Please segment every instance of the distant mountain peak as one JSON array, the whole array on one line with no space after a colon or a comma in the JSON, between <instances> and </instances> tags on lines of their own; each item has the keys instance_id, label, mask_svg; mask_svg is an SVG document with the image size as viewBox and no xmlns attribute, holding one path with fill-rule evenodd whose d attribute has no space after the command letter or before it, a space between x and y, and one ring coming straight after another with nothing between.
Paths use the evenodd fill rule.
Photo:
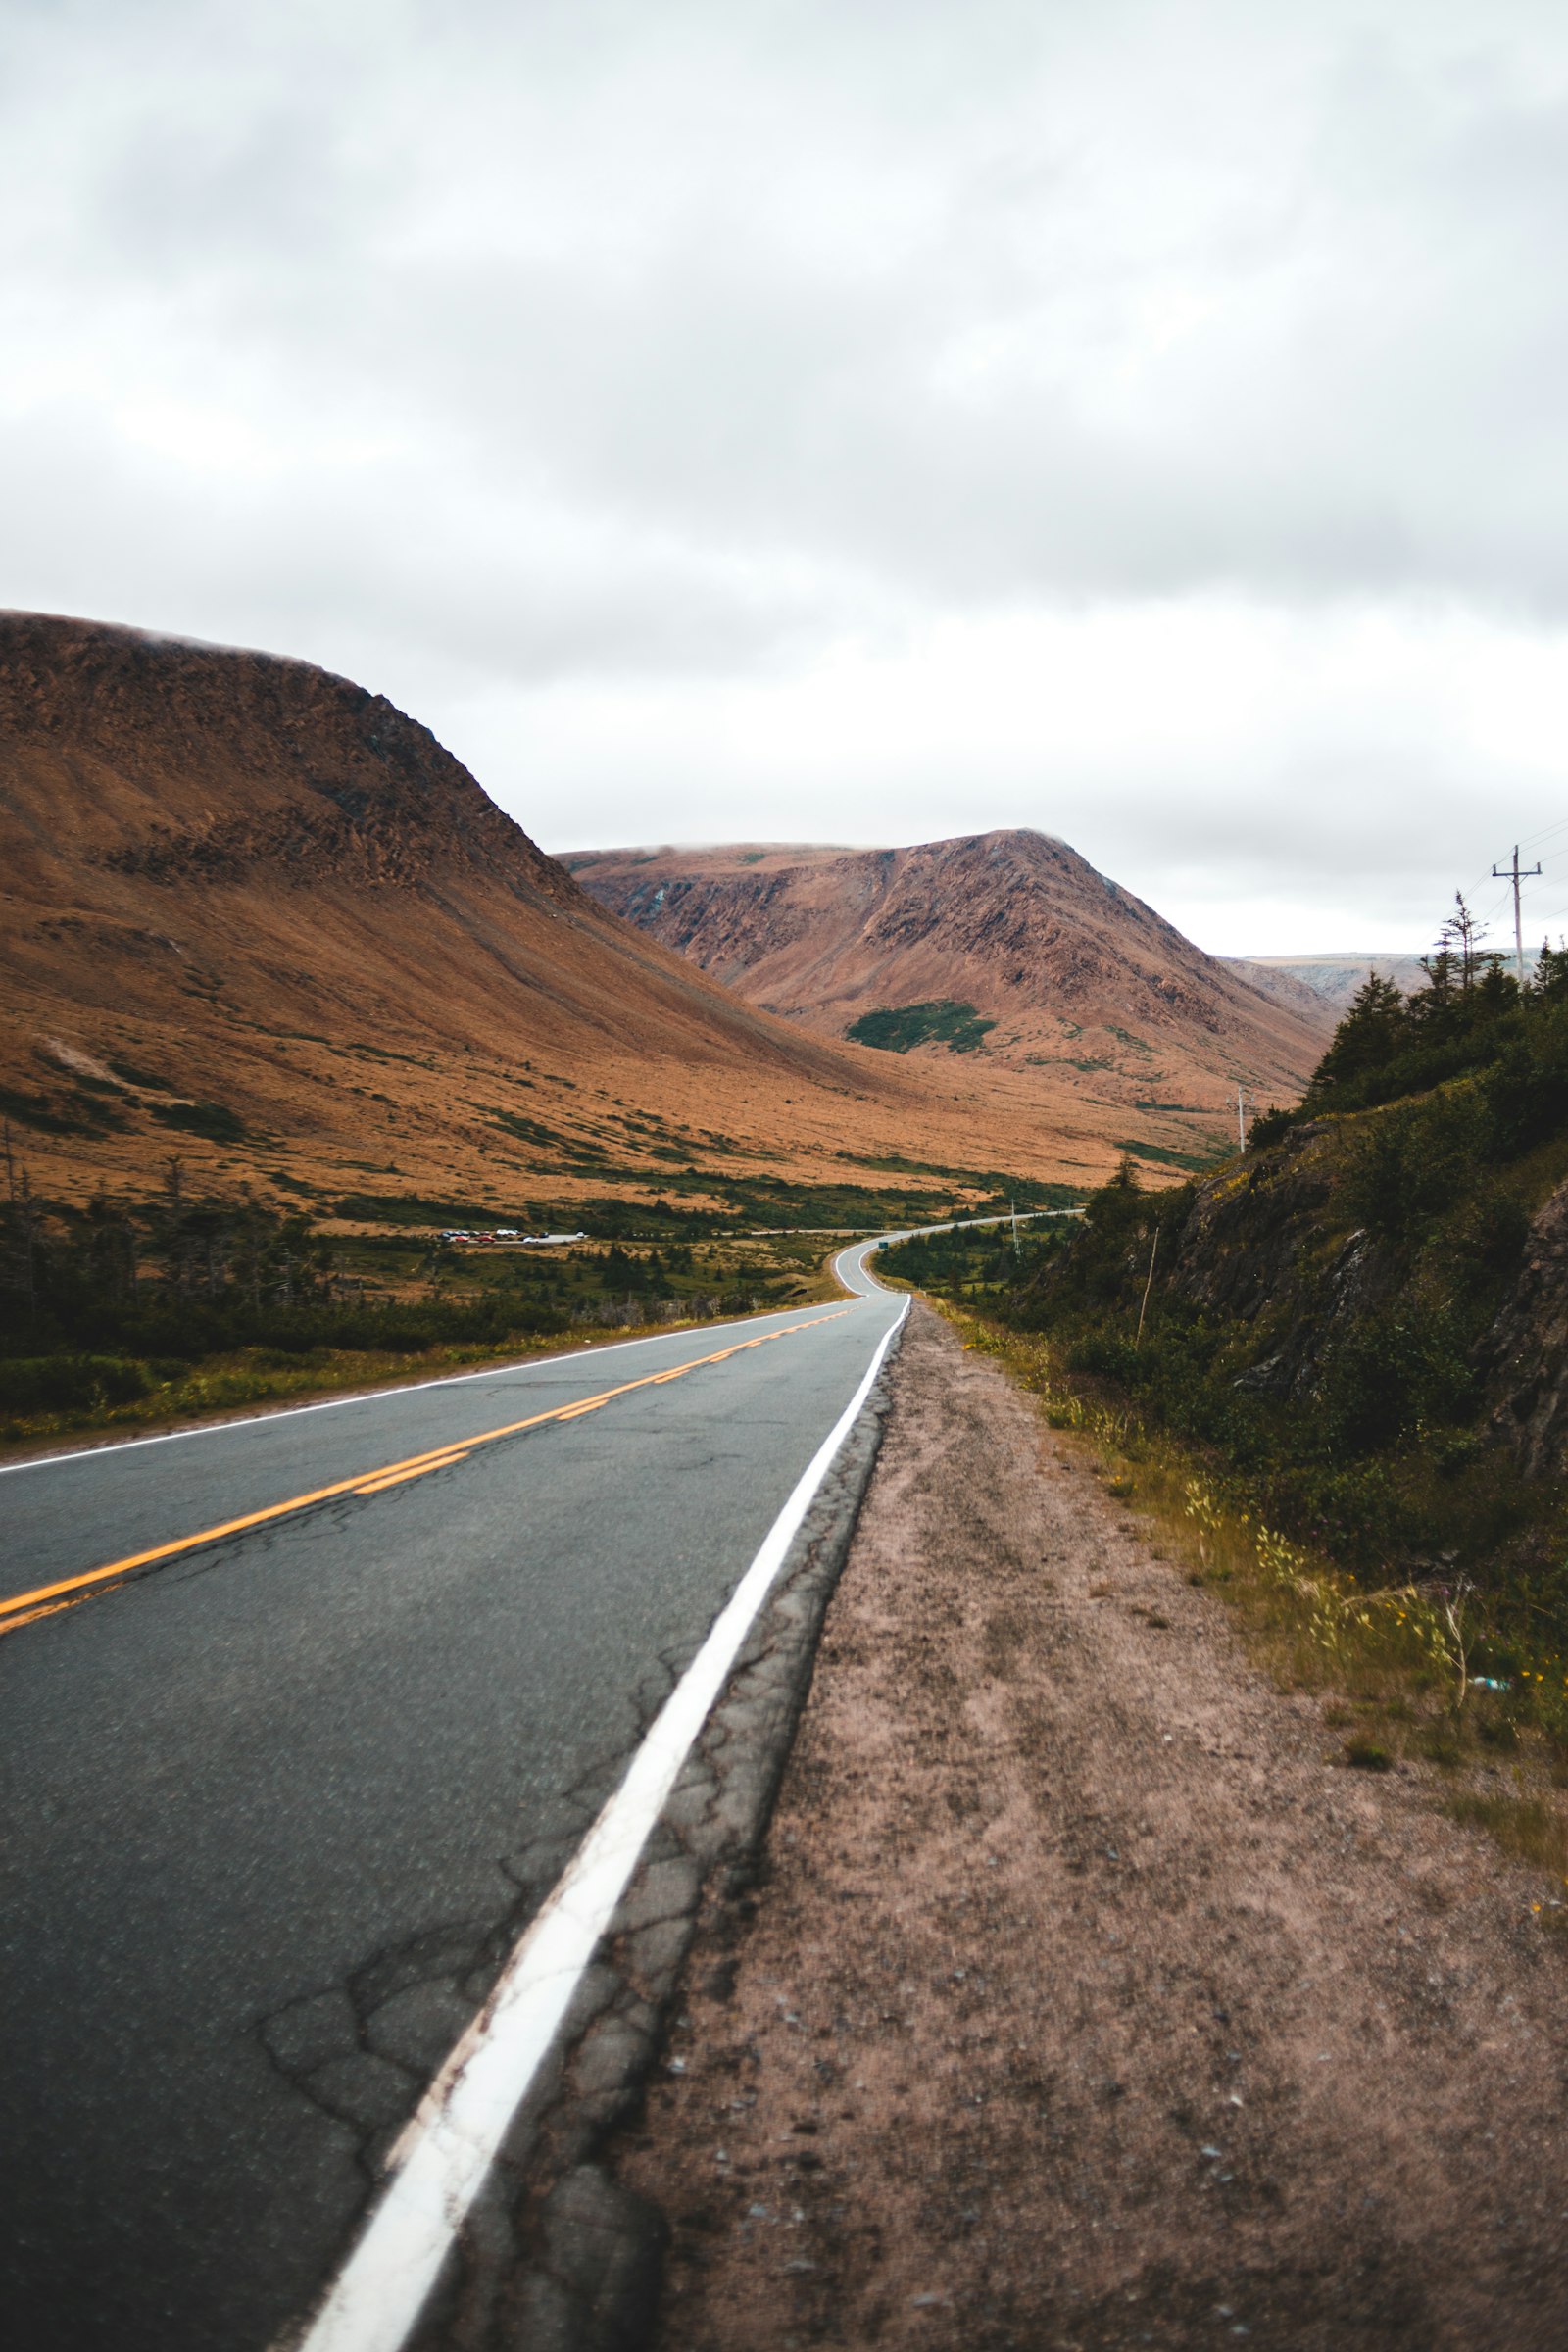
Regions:
<instances>
[{"instance_id":1,"label":"distant mountain peak","mask_svg":"<svg viewBox=\"0 0 1568 2352\"><path fill-rule=\"evenodd\" d=\"M1004 828L891 848L851 850L812 845L710 845L694 850L572 853L564 860L593 897L756 1002L836 1036L867 1037L866 1018L940 1006L966 1008L987 1025L975 1054L1021 1071L1055 1070L1086 1097L1121 1084L1134 1106L1155 1089L1191 1102L1200 1081L1211 1103L1237 1083L1289 1100L1321 1054L1327 1022L1305 989L1294 995L1200 951L1164 918L1058 837L1027 828ZM949 1052L939 1022L911 1053ZM913 1034L908 1023L881 1023L888 1036Z\"/></svg>"}]
</instances>

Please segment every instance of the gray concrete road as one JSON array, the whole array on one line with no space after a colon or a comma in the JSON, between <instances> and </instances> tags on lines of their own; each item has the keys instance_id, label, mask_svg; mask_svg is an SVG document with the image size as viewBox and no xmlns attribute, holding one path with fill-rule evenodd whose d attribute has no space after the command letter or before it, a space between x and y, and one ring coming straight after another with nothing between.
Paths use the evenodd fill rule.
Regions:
<instances>
[{"instance_id":1,"label":"gray concrete road","mask_svg":"<svg viewBox=\"0 0 1568 2352\"><path fill-rule=\"evenodd\" d=\"M544 1892L537 1857L588 1817L618 1777L652 1706L684 1668L858 1383L901 1303L864 1276L860 1244L838 1261L854 1296L837 1302L26 1465L1 1472L0 1730L6 1834L0 1853L0 2182L8 2340L56 2352L257 2352L308 2306L354 2231L376 2159ZM164 1554L97 1584L80 1583L107 1562ZM255 1523L177 1551L166 1548L242 1518Z\"/></svg>"}]
</instances>

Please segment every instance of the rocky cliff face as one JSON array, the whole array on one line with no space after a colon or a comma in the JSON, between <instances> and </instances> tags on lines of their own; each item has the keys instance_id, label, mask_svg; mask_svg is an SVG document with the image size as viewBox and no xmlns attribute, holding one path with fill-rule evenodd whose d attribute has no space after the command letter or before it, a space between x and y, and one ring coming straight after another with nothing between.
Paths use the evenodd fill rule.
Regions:
<instances>
[{"instance_id":1,"label":"rocky cliff face","mask_svg":"<svg viewBox=\"0 0 1568 2352\"><path fill-rule=\"evenodd\" d=\"M1497 1439L1507 1446L1528 1477L1559 1476L1568 1468L1568 1183L1558 1187L1532 1221L1516 1284L1479 1350L1492 1401L1491 1428Z\"/></svg>"},{"instance_id":2,"label":"rocky cliff face","mask_svg":"<svg viewBox=\"0 0 1568 2352\"><path fill-rule=\"evenodd\" d=\"M1155 1301L1202 1322L1216 1344L1210 1360L1222 1385L1242 1394L1314 1411L1332 1396L1350 1356L1359 1357L1358 1378L1382 1387L1392 1412L1401 1386L1438 1380L1456 1421L1505 1448L1528 1479L1559 1478L1568 1467L1568 1182L1558 1183L1527 1222L1500 1218L1489 1242L1478 1233L1479 1203L1456 1198L1439 1233L1418 1247L1356 1222L1355 1162L1381 1113L1356 1121L1323 1120L1293 1130L1281 1145L1233 1164L1125 1224L1117 1294L1123 1302L1139 1297L1150 1257L1149 1217L1160 1217Z\"/></svg>"},{"instance_id":3,"label":"rocky cliff face","mask_svg":"<svg viewBox=\"0 0 1568 2352\"><path fill-rule=\"evenodd\" d=\"M1398 1266L1395 1251L1347 1219L1337 1187L1337 1139L1325 1121L1298 1129L1276 1149L1242 1161L1195 1188L1188 1212L1167 1243L1162 1281L1167 1293L1217 1323L1241 1326L1242 1359L1232 1373L1232 1385L1246 1393L1305 1403L1316 1396L1329 1360L1364 1318L1382 1310L1397 1288Z\"/></svg>"},{"instance_id":4,"label":"rocky cliff face","mask_svg":"<svg viewBox=\"0 0 1568 2352\"><path fill-rule=\"evenodd\" d=\"M1086 1098L1108 1094L1132 1110L1165 1098L1216 1116L1238 1083L1272 1100L1292 1100L1320 1055L1333 1022L1303 990L1289 1004L1192 944L1149 906L1093 868L1067 845L1039 833L1011 830L892 850L852 852L776 846L576 854L564 860L595 898L767 1008L845 1036L869 1012L942 1000L968 1004L993 1022L980 1053L1021 1070L1043 1071Z\"/></svg>"}]
</instances>

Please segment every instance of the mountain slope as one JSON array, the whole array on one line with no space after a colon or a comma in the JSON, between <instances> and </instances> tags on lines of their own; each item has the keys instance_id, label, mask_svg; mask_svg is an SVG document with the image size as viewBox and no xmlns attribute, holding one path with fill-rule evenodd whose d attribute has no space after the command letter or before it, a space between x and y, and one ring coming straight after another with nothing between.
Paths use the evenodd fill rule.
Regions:
<instances>
[{"instance_id":1,"label":"mountain slope","mask_svg":"<svg viewBox=\"0 0 1568 2352\"><path fill-rule=\"evenodd\" d=\"M1425 975L1419 957L1399 953L1363 955L1331 955L1225 959L1242 977L1288 1005L1300 1007L1304 1000L1320 999L1338 1020L1367 978L1374 974L1392 981L1406 994L1425 985Z\"/></svg>"},{"instance_id":2,"label":"mountain slope","mask_svg":"<svg viewBox=\"0 0 1568 2352\"><path fill-rule=\"evenodd\" d=\"M867 1014L935 1003L969 1006L991 1026L964 1039L976 1060L1029 1072L1087 1101L1108 1101L1131 1112L1171 1097L1214 1121L1239 1084L1266 1099L1293 1099L1319 1057L1333 1019L1303 992L1290 1003L1200 951L1140 900L1100 874L1065 844L1032 831L1002 831L901 849L853 851L814 846L737 846L569 854L562 861L595 898L767 1009L837 1035L862 1033ZM932 1060L947 1056L941 1026L913 1051Z\"/></svg>"},{"instance_id":3,"label":"mountain slope","mask_svg":"<svg viewBox=\"0 0 1568 2352\"><path fill-rule=\"evenodd\" d=\"M946 1165L1056 1175L1064 1150L1008 1092L809 1036L765 1015L599 907L501 811L430 734L379 697L305 663L48 615L0 614L0 844L5 881L5 1014L0 1026L0 1103L33 1183L63 1199L151 1177L177 1152L196 1182L392 1194L511 1205L626 1191L649 1198L743 1161L802 1180L866 1179L864 1159L909 1152ZM1079 1168L1102 1166L1110 1148L1091 1135L1074 1154Z\"/></svg>"}]
</instances>

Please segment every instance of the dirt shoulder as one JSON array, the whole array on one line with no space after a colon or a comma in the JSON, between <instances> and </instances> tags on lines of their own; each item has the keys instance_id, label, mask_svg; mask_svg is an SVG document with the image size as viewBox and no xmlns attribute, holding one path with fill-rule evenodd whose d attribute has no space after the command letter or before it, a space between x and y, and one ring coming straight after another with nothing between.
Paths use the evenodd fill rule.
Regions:
<instances>
[{"instance_id":1,"label":"dirt shoulder","mask_svg":"<svg viewBox=\"0 0 1568 2352\"><path fill-rule=\"evenodd\" d=\"M714 1912L694 1950L687 1996L641 2132L619 2151L621 2180L664 2208L671 2225L660 2352L783 2352L811 2343L953 2348L1178 2346L1544 2348L1568 2343L1567 1944L1531 1911L1540 1884L1440 1813L1420 1774L1368 1778L1343 1768L1314 1698L1283 1695L1246 1661L1219 1601L1187 1586L1097 1484L1077 1441L1051 1431L997 1368L917 1305L895 1376L895 1404L776 1813L760 1894Z\"/></svg>"}]
</instances>

